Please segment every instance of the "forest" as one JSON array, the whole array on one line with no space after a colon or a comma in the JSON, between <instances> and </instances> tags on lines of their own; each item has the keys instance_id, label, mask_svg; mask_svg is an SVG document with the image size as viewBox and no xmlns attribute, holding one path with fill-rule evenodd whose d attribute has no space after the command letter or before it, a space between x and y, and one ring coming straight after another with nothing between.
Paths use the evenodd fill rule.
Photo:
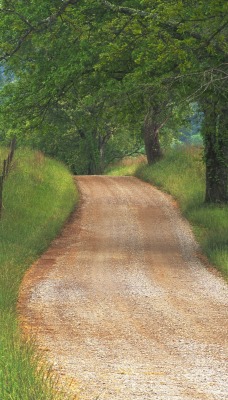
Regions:
<instances>
[{"instance_id":1,"label":"forest","mask_svg":"<svg viewBox=\"0 0 228 400\"><path fill-rule=\"evenodd\" d=\"M223 0L203 0L196 2L189 0L125 0L108 1L104 0L65 0L41 1L0 0L0 33L1 37L0 52L0 143L5 144L15 135L19 145L28 146L41 150L46 154L65 162L75 174L101 174L110 163L127 155L146 153L148 164L152 164L161 159L166 148L185 140L189 131L199 126L203 141L203 156L206 167L205 203L228 203L228 121L227 84L228 70L227 55L228 3Z\"/></svg>"}]
</instances>

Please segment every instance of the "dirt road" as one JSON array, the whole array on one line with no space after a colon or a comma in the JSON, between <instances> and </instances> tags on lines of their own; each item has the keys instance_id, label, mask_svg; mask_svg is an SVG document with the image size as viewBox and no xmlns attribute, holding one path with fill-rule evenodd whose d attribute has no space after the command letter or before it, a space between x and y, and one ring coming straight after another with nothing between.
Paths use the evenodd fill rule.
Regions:
<instances>
[{"instance_id":1,"label":"dirt road","mask_svg":"<svg viewBox=\"0 0 228 400\"><path fill-rule=\"evenodd\" d=\"M50 248L26 274L21 289L19 305L23 326L27 333L35 335L39 348L45 351L47 358L53 365L65 387L73 379L72 391L80 392L80 399L85 400L228 400L227 340L228 326L227 319L228 289L223 280L202 266L196 256L197 247L187 223L182 220L175 205L168 197L148 184L131 177L84 176L76 178L83 198L79 209L73 216L60 237L55 240Z\"/></svg>"}]
</instances>

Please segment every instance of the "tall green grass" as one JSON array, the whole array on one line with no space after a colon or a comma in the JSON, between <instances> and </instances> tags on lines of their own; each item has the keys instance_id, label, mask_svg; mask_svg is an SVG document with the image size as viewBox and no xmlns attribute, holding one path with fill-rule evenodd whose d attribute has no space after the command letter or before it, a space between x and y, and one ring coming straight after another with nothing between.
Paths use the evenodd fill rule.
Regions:
<instances>
[{"instance_id":1,"label":"tall green grass","mask_svg":"<svg viewBox=\"0 0 228 400\"><path fill-rule=\"evenodd\" d=\"M115 163L114 163L106 168L105 173L106 174L112 176L131 176L135 174L139 166L143 164L146 164L146 158L143 154L139 156L133 157L127 157L122 160Z\"/></svg>"},{"instance_id":2,"label":"tall green grass","mask_svg":"<svg viewBox=\"0 0 228 400\"><path fill-rule=\"evenodd\" d=\"M208 205L204 204L205 185L205 168L202 159L202 149L191 147L175 149L168 152L162 160L153 165L149 166L144 162L134 166L128 167L129 162L109 169L108 174L115 175L134 175L139 178L155 185L173 196L178 202L182 212L191 224L196 237L199 242L204 253L208 258L210 262L217 266L227 278L228 276L228 206Z\"/></svg>"},{"instance_id":3,"label":"tall green grass","mask_svg":"<svg viewBox=\"0 0 228 400\"><path fill-rule=\"evenodd\" d=\"M0 221L0 400L43 400L66 399L66 394L62 397L55 389L55 383L51 374L35 355L32 346L22 341L18 324L16 307L20 283L25 271L31 264L48 246L51 240L56 236L64 222L72 211L78 197L72 177L63 165L45 157L40 153L27 150L17 150L15 156L10 173L4 185L2 217ZM5 155L5 148L0 153L0 161Z\"/></svg>"}]
</instances>

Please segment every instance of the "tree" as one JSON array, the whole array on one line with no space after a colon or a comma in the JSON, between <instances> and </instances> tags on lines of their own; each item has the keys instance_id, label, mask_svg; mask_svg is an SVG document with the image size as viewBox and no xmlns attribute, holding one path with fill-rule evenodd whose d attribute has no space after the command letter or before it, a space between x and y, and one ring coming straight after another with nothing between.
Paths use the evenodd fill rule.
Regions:
<instances>
[{"instance_id":1,"label":"tree","mask_svg":"<svg viewBox=\"0 0 228 400\"><path fill-rule=\"evenodd\" d=\"M100 40L98 27L94 28L102 17L102 10L87 9L84 2L68 1L63 3L58 1L51 5L41 1L37 9L33 3L24 5L17 0L12 7L7 1L1 11L3 16L2 23L3 42L1 56L10 74L14 73L15 78L2 92L4 116L2 116L2 125L5 129L10 126L10 131L22 132L21 141L31 142L40 146L44 150L48 146L48 153L53 152L52 140L48 139L47 131L54 132L56 141L55 150L65 161L60 147L67 147L62 145L71 138L75 151L75 160L79 161L76 153L81 152L81 168L76 168L74 163L73 170L94 173L101 172L106 163L105 151L108 140L118 131L119 119L114 114L113 105L115 105L115 114L121 115L121 110L116 101L116 81L110 77L106 83L106 90L102 90L104 75L94 68L98 61ZM131 141L130 152L138 148L138 140L133 140L131 135ZM10 34L5 26L12 26ZM62 128L62 135L56 134ZM123 131L128 134L127 128ZM96 10L96 18L93 16Z\"/></svg>"},{"instance_id":2,"label":"tree","mask_svg":"<svg viewBox=\"0 0 228 400\"><path fill-rule=\"evenodd\" d=\"M221 102L221 99L217 100L213 92L212 95L204 99L203 108L204 113L203 132L205 147L206 178L206 188L205 201L208 203L224 203L228 202L228 109L227 102Z\"/></svg>"},{"instance_id":3,"label":"tree","mask_svg":"<svg viewBox=\"0 0 228 400\"><path fill-rule=\"evenodd\" d=\"M31 129L47 122L54 108L61 110L71 133L75 120L72 115L77 115L76 136L83 143L88 139L89 158L94 164L102 166L107 142L112 136L121 122L129 127L123 114L122 109L127 112L127 122L139 120L143 127L147 156L150 163L156 161L161 155L159 136L165 124L172 120L172 109L185 101L197 101L205 114L204 132L205 144L210 142L214 151L209 151L205 148L206 167L216 164L217 171L221 172L221 179L217 179L213 191L218 196L206 196L207 201L226 202L227 195L220 194L225 186L227 142L226 120L223 116L223 105L228 97L224 85L227 80L226 65L227 46L225 39L227 32L227 5L221 0L203 0L195 4L190 0L149 2L148 0L112 1L101 0L97 2L79 0L44 2L26 2L5 0L1 2L1 15L0 28L2 39L0 58L9 72L14 74L15 79L2 93L3 102L2 107L11 129L16 129L15 122L18 126ZM209 106L204 102L207 96L214 97L213 103L219 104L214 123L217 131L206 130ZM218 142L212 139L219 136L220 155L214 159ZM221 90L212 90L222 81ZM88 112L87 103L89 98L91 112ZM207 185L212 185L211 179L207 179ZM117 120L110 115L115 112ZM79 114L84 115L80 123ZM99 124L94 124L97 119L99 115Z\"/></svg>"}]
</instances>

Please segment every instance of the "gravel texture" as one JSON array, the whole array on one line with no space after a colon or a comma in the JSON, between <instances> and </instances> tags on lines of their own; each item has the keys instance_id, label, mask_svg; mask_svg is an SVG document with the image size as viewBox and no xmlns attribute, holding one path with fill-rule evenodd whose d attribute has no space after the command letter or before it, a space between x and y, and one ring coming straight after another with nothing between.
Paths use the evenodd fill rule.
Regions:
<instances>
[{"instance_id":1,"label":"gravel texture","mask_svg":"<svg viewBox=\"0 0 228 400\"><path fill-rule=\"evenodd\" d=\"M132 177L81 176L76 178L82 197L81 205L71 218L62 233L53 243L49 249L27 272L21 287L18 308L20 313L22 326L26 335L35 337L38 348L45 353L46 358L53 366L66 392L70 390L78 395L81 400L228 400L227 329L228 287L219 275L202 265L197 256L198 248L188 224L181 216L173 200L155 188Z\"/></svg>"}]
</instances>

